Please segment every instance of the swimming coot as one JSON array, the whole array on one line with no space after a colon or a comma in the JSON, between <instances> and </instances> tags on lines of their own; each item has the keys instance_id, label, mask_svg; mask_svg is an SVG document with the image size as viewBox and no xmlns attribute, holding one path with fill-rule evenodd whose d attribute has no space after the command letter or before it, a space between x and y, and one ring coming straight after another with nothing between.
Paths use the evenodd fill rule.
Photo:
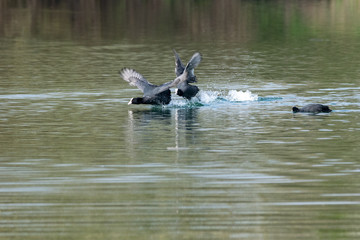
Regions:
<instances>
[{"instance_id":1,"label":"swimming coot","mask_svg":"<svg viewBox=\"0 0 360 240\"><path fill-rule=\"evenodd\" d=\"M332 111L328 106L320 104L309 104L301 108L300 109L296 107L296 106L292 108L293 112L295 113L300 112L317 113L328 113Z\"/></svg>"},{"instance_id":2,"label":"swimming coot","mask_svg":"<svg viewBox=\"0 0 360 240\"><path fill-rule=\"evenodd\" d=\"M201 53L195 53L190 60L186 66L182 74L178 76L172 81L159 85L155 85L150 83L139 73L134 70L135 69L124 68L119 72L120 76L132 86L138 87L143 93L143 97L132 98L128 104L145 104L162 105L169 104L171 100L171 93L169 89L188 80L191 77L195 67L197 67L201 60Z\"/></svg>"}]
</instances>

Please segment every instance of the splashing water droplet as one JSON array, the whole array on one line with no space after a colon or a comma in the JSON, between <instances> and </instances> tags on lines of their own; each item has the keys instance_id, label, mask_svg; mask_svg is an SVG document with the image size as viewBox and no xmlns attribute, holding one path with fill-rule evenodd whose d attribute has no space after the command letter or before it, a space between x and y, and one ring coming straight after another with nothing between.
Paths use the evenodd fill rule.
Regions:
<instances>
[{"instance_id":1,"label":"splashing water droplet","mask_svg":"<svg viewBox=\"0 0 360 240\"><path fill-rule=\"evenodd\" d=\"M252 101L258 101L259 99L258 95L256 94L252 94L250 90L243 91L231 90L227 93L226 93L219 91L206 91L202 90L197 94L198 95L190 100L192 101L187 101L181 98L177 99L173 99L169 105L169 107L197 107L199 106L215 104L221 102L229 102Z\"/></svg>"},{"instance_id":2,"label":"splashing water droplet","mask_svg":"<svg viewBox=\"0 0 360 240\"><path fill-rule=\"evenodd\" d=\"M242 91L230 90L228 94L225 98L230 101L257 101L258 99L258 95L256 94L252 94L251 91L247 90L244 92Z\"/></svg>"},{"instance_id":3,"label":"splashing water droplet","mask_svg":"<svg viewBox=\"0 0 360 240\"><path fill-rule=\"evenodd\" d=\"M198 95L200 102L207 104L208 104L217 100L220 94L220 92L216 91L200 91Z\"/></svg>"}]
</instances>

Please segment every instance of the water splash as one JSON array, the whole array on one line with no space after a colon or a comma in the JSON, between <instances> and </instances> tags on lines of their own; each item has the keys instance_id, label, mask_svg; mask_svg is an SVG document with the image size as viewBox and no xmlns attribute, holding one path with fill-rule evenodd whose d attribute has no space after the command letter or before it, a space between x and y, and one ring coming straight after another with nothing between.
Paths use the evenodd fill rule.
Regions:
<instances>
[{"instance_id":1,"label":"water splash","mask_svg":"<svg viewBox=\"0 0 360 240\"><path fill-rule=\"evenodd\" d=\"M185 100L181 98L174 98L169 105L169 107L197 107L206 105L210 105L218 103L224 103L228 102L231 103L235 102L252 101L258 101L259 99L258 94L253 94L250 90L243 91L231 90L226 92L220 91L205 91L203 90L198 93L199 94L190 101Z\"/></svg>"},{"instance_id":2,"label":"water splash","mask_svg":"<svg viewBox=\"0 0 360 240\"><path fill-rule=\"evenodd\" d=\"M257 101L258 99L258 95L256 94L252 94L251 91L247 90L244 92L242 91L230 90L228 94L227 99L230 101Z\"/></svg>"},{"instance_id":3,"label":"water splash","mask_svg":"<svg viewBox=\"0 0 360 240\"><path fill-rule=\"evenodd\" d=\"M221 92L217 91L200 91L197 96L199 101L205 104L208 104L216 101L216 99L217 101L220 95L221 97Z\"/></svg>"},{"instance_id":4,"label":"water splash","mask_svg":"<svg viewBox=\"0 0 360 240\"><path fill-rule=\"evenodd\" d=\"M238 102L245 101L257 101L258 99L258 95L256 94L250 93L252 92L248 90L244 91L230 90L229 92L225 93L218 91L200 91L198 97L200 101L201 102L207 104L218 101Z\"/></svg>"}]
</instances>

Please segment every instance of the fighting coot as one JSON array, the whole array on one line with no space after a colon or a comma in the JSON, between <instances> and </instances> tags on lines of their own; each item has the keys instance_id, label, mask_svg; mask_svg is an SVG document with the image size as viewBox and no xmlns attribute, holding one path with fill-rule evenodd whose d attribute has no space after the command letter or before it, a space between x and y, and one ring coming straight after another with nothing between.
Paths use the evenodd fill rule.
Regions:
<instances>
[{"instance_id":1,"label":"fighting coot","mask_svg":"<svg viewBox=\"0 0 360 240\"><path fill-rule=\"evenodd\" d=\"M182 74L181 74L171 81L160 85L155 85L150 83L139 73L134 70L135 69L124 68L119 72L120 76L132 86L138 87L143 93L143 97L132 98L128 104L145 104L162 105L169 104L171 100L171 95L170 88L187 81L192 78L194 69L200 63L201 59L200 53L195 53L190 60L184 69Z\"/></svg>"},{"instance_id":2,"label":"fighting coot","mask_svg":"<svg viewBox=\"0 0 360 240\"><path fill-rule=\"evenodd\" d=\"M189 83L193 83L197 81L195 74L194 76L194 71L193 68L190 72L189 70L189 75L187 80L181 82L177 85L176 94L185 98L189 100L193 97L199 92L199 88L197 86L189 84ZM176 52L174 48L173 50L175 57L175 72L176 76L180 76L183 72L185 68L181 61L181 60L177 52Z\"/></svg>"}]
</instances>

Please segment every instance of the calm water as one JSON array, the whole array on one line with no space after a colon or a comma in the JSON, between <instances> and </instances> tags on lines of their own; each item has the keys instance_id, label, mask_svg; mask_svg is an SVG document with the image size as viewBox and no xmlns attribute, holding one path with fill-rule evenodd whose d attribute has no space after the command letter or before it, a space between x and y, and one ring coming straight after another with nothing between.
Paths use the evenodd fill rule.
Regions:
<instances>
[{"instance_id":1,"label":"calm water","mask_svg":"<svg viewBox=\"0 0 360 240\"><path fill-rule=\"evenodd\" d=\"M0 9L0 239L285 239L360 239L360 233L360 53L360 2L349 1L186 1L182 4L174 1L79 1L75 4L70 1L1 1ZM190 103L174 95L171 103L166 107L127 106L130 97L141 96L141 92L120 79L117 72L124 67L135 68L151 82L159 84L174 78L173 47L186 62L196 50L203 54L203 61L196 70L201 91L197 100ZM329 114L292 114L291 109L294 105L302 106L309 103L328 104L334 111Z\"/></svg>"}]
</instances>

